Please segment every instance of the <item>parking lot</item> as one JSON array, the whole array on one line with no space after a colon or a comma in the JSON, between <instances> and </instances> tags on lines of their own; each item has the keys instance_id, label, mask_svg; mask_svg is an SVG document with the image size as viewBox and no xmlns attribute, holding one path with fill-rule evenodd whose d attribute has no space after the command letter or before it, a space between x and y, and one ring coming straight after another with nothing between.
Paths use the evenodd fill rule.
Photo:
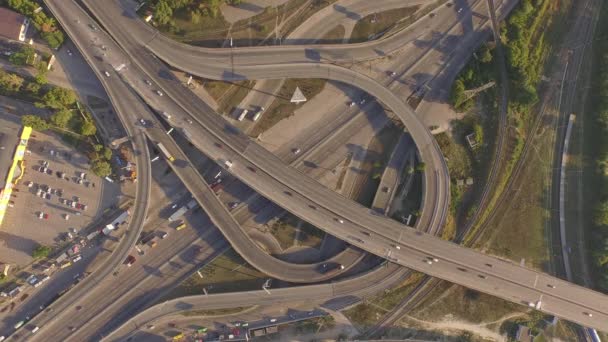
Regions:
<instances>
[{"instance_id":1,"label":"parking lot","mask_svg":"<svg viewBox=\"0 0 608 342\"><path fill-rule=\"evenodd\" d=\"M69 145L63 142L58 135L34 132L27 147L30 152L25 157L25 173L15 190L0 233L3 246L0 250L0 260L6 263L21 265L27 264L32 260L31 253L37 245L59 246L65 243L81 229L87 226L107 208L118 203L121 187L116 183L111 183L92 174L89 170L88 159Z\"/></svg>"}]
</instances>

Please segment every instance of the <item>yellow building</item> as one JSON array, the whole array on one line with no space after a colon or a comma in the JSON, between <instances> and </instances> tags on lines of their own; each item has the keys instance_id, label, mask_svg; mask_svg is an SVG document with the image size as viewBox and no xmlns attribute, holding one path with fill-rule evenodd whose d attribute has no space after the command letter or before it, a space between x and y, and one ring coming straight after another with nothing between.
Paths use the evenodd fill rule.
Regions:
<instances>
[{"instance_id":1,"label":"yellow building","mask_svg":"<svg viewBox=\"0 0 608 342\"><path fill-rule=\"evenodd\" d=\"M33 128L25 126L22 130L19 142L15 149L15 151L8 172L4 175L0 174L0 177L3 177L3 186L0 190L0 226L2 223L6 212L9 207L9 205L13 187L20 181L23 176L25 170L24 159L27 149L27 144Z\"/></svg>"}]
</instances>

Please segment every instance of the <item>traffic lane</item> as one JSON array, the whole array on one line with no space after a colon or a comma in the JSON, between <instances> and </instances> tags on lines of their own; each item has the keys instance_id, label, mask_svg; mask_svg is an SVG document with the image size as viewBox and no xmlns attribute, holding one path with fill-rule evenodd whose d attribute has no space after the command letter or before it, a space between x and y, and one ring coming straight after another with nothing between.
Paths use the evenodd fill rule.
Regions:
<instances>
[{"instance_id":1,"label":"traffic lane","mask_svg":"<svg viewBox=\"0 0 608 342\"><path fill-rule=\"evenodd\" d=\"M26 317L33 317L39 312L45 309L49 301L52 297L65 290L74 284L76 278L86 273L87 269L97 255L102 249L99 245L92 249L87 249L82 253L83 259L75 263L71 267L64 269L60 269L50 276L50 279L37 288L32 287L33 291L29 295L27 301L18 306L14 312L9 312L9 315L2 319L2 325L0 329L3 333L1 335L7 335L9 331L13 330L12 326ZM23 285L28 290L30 290L30 285ZM41 273L39 279L47 274Z\"/></svg>"},{"instance_id":2,"label":"traffic lane","mask_svg":"<svg viewBox=\"0 0 608 342\"><path fill-rule=\"evenodd\" d=\"M74 300L81 297L90 291L101 279L111 272L112 268L123 260L123 256L136 240L143 225L143 221L147 213L148 205L147 191L150 185L150 168L145 167L149 160L149 154L141 136L137 137L133 126L129 120L124 120L121 115L121 120L125 126L128 134L133 137L138 173L138 185L136 191L136 207L131 209L133 211L130 224L129 234L120 242L119 246L111 258L110 262L106 263L100 270L86 279L67 296L63 296L52 307L57 311L65 310ZM119 100L114 100L113 105L118 112L130 113L129 110L140 108L145 111L145 107L139 102L126 104L122 102L129 92L124 90L124 85L118 84L111 87L104 83L104 86L110 97L116 98L118 92L122 93L123 97ZM92 62L91 56L85 55L94 70L96 67ZM73 37L78 37L68 28L65 30ZM57 17L61 18L62 13L53 12ZM96 72L100 73L99 68Z\"/></svg>"},{"instance_id":3,"label":"traffic lane","mask_svg":"<svg viewBox=\"0 0 608 342\"><path fill-rule=\"evenodd\" d=\"M189 189L192 195L208 214L213 222L222 232L235 249L244 259L249 261L263 272L275 278L295 282L318 282L333 276L333 273L324 273L320 264L303 265L287 263L263 252L245 232L223 204L219 201L217 197L197 171L180 151L173 141L167 138L166 133L150 128L146 132L153 140L158 141L162 140L165 147L177 158L171 165L175 172ZM181 161L186 161L185 166Z\"/></svg>"},{"instance_id":4,"label":"traffic lane","mask_svg":"<svg viewBox=\"0 0 608 342\"><path fill-rule=\"evenodd\" d=\"M249 66L263 64L279 64L287 62L293 63L338 62L344 62L361 61L383 57L394 52L403 46L403 42L412 42L428 31L444 32L448 26L469 18L468 12L458 13L452 8L442 5L433 12L443 14L447 17L440 20L431 19L427 16L422 18L409 27L383 39L353 44L340 44L306 45L301 46L287 45L264 47L207 48L192 46L174 41L161 34L155 34L153 29L149 27L135 17L122 17L121 24L133 28L137 27L133 35L144 41L153 49L163 49L178 51L186 57L194 60L204 55L209 64L227 66L227 61L234 60L234 66ZM102 11L120 13L121 9L117 8L110 8L94 7L93 1L84 0L88 7L95 8L95 13ZM468 1L469 6L462 6L475 8L479 5L483 5L483 0ZM382 11L382 2L379 7L378 11Z\"/></svg>"},{"instance_id":5,"label":"traffic lane","mask_svg":"<svg viewBox=\"0 0 608 342\"><path fill-rule=\"evenodd\" d=\"M118 303L123 303L123 305L98 305L95 309L97 313L89 318L78 322L81 327L69 335L70 339L81 341L93 339L99 335L104 335L115 326L127 319L150 303L157 299L168 289L172 287L170 283L162 283L157 280L157 287L151 287L148 285L143 288L139 286L140 283L135 284L133 288L122 288L123 295L122 295L114 301ZM148 274L143 280L144 283L150 278L158 278L160 273L164 277L169 277L172 284L181 275L176 272L185 267L181 256L179 256L179 251L173 251L172 254L164 254L167 255L176 255L157 269L157 275L146 270L147 265L141 268ZM209 235L209 244L199 245L203 250L200 254L196 256L197 262L205 263L210 261L218 255L227 245L219 232L215 229L213 236Z\"/></svg>"},{"instance_id":6,"label":"traffic lane","mask_svg":"<svg viewBox=\"0 0 608 342\"><path fill-rule=\"evenodd\" d=\"M376 293L382 289L390 287L403 280L408 271L395 265L389 265L379 267L361 276L328 284L303 286L278 289L270 289L270 294L262 290L225 294L217 294L189 296L171 300L154 306L142 311L108 335L105 339L125 338L144 325L171 314L175 314L183 311L237 307L247 305L272 304L279 304L297 301L316 299L323 301L332 298L348 296L358 296L362 297L370 293Z\"/></svg>"},{"instance_id":7,"label":"traffic lane","mask_svg":"<svg viewBox=\"0 0 608 342\"><path fill-rule=\"evenodd\" d=\"M216 229L209 226L209 221L201 214L197 214L191 221L195 220L201 223L199 229L190 228L184 231L176 232L171 232L166 240L159 242L158 246L143 256L139 256L133 249L129 252L138 259L131 267L121 265L116 276L108 277L100 283L95 295L84 298L77 303L83 310L68 310L52 317L52 322L44 325L36 336L60 336L56 334L70 334L68 326L83 328L84 323L94 317L104 326L109 321L101 320L100 313L104 310L113 309L119 311L133 301L135 297L140 299L132 304L140 303L145 304L148 297L157 295L154 291L149 293L146 298L140 297L152 289L158 291L169 284L175 282L175 268L177 264L197 262L197 264L203 261L211 253L215 253L216 249L212 248L212 242L219 242L221 246L225 246L221 235ZM197 241L202 248L203 253L191 261L193 241ZM159 219L151 224L158 225L166 221ZM84 329L94 328L94 323L90 322ZM205 229L202 233L200 228Z\"/></svg>"},{"instance_id":8,"label":"traffic lane","mask_svg":"<svg viewBox=\"0 0 608 342\"><path fill-rule=\"evenodd\" d=\"M156 59L152 60L148 59L143 60L138 58L138 62L148 68L148 70L152 70L159 66ZM207 125L211 124L218 128L210 133L214 134L212 133L216 133L220 130L224 129L221 122L219 123L217 122L217 118L213 118L210 121L209 118L201 116L200 118L204 118ZM245 146L248 142L248 138L244 136L239 134L233 134L232 138L238 136L242 142L235 148L238 150L242 149L244 144ZM185 99L195 103L198 102L200 103L200 100L190 98ZM181 96L184 92L178 92L178 94L172 93L172 97ZM173 90L166 87L165 90L169 92ZM406 110L409 108L402 103L401 103ZM163 81L162 79L156 78L156 81ZM235 139L231 139L230 142L233 143L235 142ZM208 109L203 104L203 109ZM431 196L425 196L425 199L427 199ZM165 66L160 65L161 69ZM389 96L392 95L389 91ZM396 101L400 103L397 99ZM433 173L428 173L429 175ZM122 33L118 33L119 35ZM430 139L433 141L435 140ZM152 76L154 75L149 75ZM179 102L182 103L184 102Z\"/></svg>"}]
</instances>

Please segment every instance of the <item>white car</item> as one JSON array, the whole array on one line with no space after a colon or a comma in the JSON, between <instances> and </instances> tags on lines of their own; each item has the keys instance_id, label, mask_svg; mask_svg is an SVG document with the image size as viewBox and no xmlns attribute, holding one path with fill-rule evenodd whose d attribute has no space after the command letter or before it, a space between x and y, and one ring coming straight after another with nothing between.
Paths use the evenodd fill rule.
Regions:
<instances>
[{"instance_id":1,"label":"white car","mask_svg":"<svg viewBox=\"0 0 608 342\"><path fill-rule=\"evenodd\" d=\"M159 96L163 96L163 94L160 90L156 90L156 94Z\"/></svg>"},{"instance_id":2,"label":"white car","mask_svg":"<svg viewBox=\"0 0 608 342\"><path fill-rule=\"evenodd\" d=\"M104 73L106 77L110 77L110 73L108 71L104 71Z\"/></svg>"}]
</instances>

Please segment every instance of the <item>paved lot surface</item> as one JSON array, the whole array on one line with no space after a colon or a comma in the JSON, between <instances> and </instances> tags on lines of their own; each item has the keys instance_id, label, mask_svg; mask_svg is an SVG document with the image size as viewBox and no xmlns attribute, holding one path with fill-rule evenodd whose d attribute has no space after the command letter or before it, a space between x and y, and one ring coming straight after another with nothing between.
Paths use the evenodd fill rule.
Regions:
<instances>
[{"instance_id":1,"label":"paved lot surface","mask_svg":"<svg viewBox=\"0 0 608 342\"><path fill-rule=\"evenodd\" d=\"M119 187L116 183L112 184L102 180L88 171L87 158L60 140L56 135L35 132L30 140L28 147L32 154L25 158L25 175L17 187L18 191L13 199L15 207L8 211L0 233L0 261L24 266L31 261L31 253L37 244L61 246L70 228L77 231L89 224L93 219L101 214L105 208L118 203ZM61 191L59 193L52 191L49 199L44 199L37 195L37 188L46 189L47 186ZM78 202L87 205L86 210L69 207L62 199L74 201L74 196L78 197ZM43 161L47 161L52 174L37 172ZM79 172L85 172L87 180L80 184L76 183ZM57 171L64 172L68 180L57 177ZM47 219L38 219L39 212L49 215ZM27 186L28 182L33 182L32 188ZM64 218L69 214L69 220Z\"/></svg>"}]
</instances>

